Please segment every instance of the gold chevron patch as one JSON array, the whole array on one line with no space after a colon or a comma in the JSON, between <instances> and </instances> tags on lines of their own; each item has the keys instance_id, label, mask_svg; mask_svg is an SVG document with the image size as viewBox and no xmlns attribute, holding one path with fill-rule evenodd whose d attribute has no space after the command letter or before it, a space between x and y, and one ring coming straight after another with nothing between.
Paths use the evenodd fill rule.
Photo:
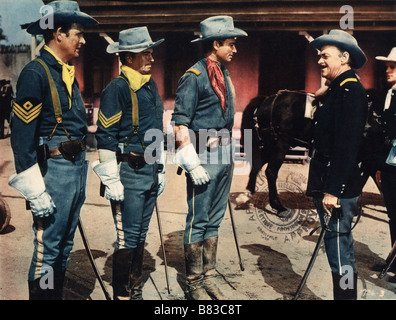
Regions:
<instances>
[{"instance_id":1,"label":"gold chevron patch","mask_svg":"<svg viewBox=\"0 0 396 320\"><path fill-rule=\"evenodd\" d=\"M40 114L42 107L42 103L41 103L37 105L36 106L29 101L26 101L22 106L13 101L13 111L16 116L21 120L27 124L28 124L36 118Z\"/></svg>"},{"instance_id":2,"label":"gold chevron patch","mask_svg":"<svg viewBox=\"0 0 396 320\"><path fill-rule=\"evenodd\" d=\"M122 111L121 111L115 115L111 116L113 117L108 118L105 116L104 115L100 109L98 116L98 119L104 128L107 128L116 123L120 120L122 115Z\"/></svg>"}]
</instances>

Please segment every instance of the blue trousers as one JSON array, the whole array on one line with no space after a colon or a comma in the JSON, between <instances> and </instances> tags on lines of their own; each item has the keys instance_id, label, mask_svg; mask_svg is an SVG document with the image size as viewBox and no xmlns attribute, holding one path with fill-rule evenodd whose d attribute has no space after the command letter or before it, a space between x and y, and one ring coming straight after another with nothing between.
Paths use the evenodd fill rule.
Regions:
<instances>
[{"instance_id":1,"label":"blue trousers","mask_svg":"<svg viewBox=\"0 0 396 320\"><path fill-rule=\"evenodd\" d=\"M358 197L347 199L340 199L340 204L342 209L342 213L340 218L331 217L328 224L328 229L331 230L326 232L324 239L325 247L328 260L332 273L340 275L344 275L346 270L350 270L356 273L357 271L354 250L354 242L351 230L353 217L357 214L359 195ZM322 204L322 198L313 198L313 201L319 216L322 227L324 223L324 216L326 213Z\"/></svg>"},{"instance_id":2,"label":"blue trousers","mask_svg":"<svg viewBox=\"0 0 396 320\"><path fill-rule=\"evenodd\" d=\"M220 224L224 217L228 202L228 198L232 180L234 166L231 156L231 144L225 147L220 146L217 154L205 151L200 156L202 166L206 169L210 176L210 182L202 186L195 186L187 173L187 201L189 210L187 215L184 239L184 244L189 244L202 241L209 238L217 236ZM214 160L213 154L216 156Z\"/></svg>"},{"instance_id":3,"label":"blue trousers","mask_svg":"<svg viewBox=\"0 0 396 320\"><path fill-rule=\"evenodd\" d=\"M75 162L65 160L62 155L49 159L41 167L47 192L52 198L56 206L54 214L50 217L41 219L35 218L33 222L34 240L34 250L28 277L28 281L32 281L46 274L48 270L46 268L51 267L55 273L60 272L64 272L66 269L68 258L73 247L75 233L81 209L86 197L86 180L88 163L85 159L85 151L79 154ZM50 149L60 145L59 143L68 139L65 137L54 136L50 141L46 142ZM40 138L42 141L47 139Z\"/></svg>"},{"instance_id":4,"label":"blue trousers","mask_svg":"<svg viewBox=\"0 0 396 320\"><path fill-rule=\"evenodd\" d=\"M158 183L158 166L156 163L152 164L147 164L142 168L137 170L130 168L127 162L122 162L120 169L120 178L124 188L124 199L123 203L111 201L112 212L117 234L116 250L128 248L129 249L138 247L136 246L145 241L155 204L157 199Z\"/></svg>"}]
</instances>

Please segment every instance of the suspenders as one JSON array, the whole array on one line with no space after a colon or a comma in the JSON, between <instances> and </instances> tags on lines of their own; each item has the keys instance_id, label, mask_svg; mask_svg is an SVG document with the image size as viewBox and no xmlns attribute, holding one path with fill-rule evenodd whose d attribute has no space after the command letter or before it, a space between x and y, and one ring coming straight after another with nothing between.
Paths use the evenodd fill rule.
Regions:
<instances>
[{"instance_id":1,"label":"suspenders","mask_svg":"<svg viewBox=\"0 0 396 320\"><path fill-rule=\"evenodd\" d=\"M51 140L54 133L58 125L61 124L66 135L69 140L71 140L71 136L70 135L66 129L62 121L62 113L60 101L57 89L52 76L48 67L40 58L35 58L37 59L33 60L41 64L45 71L46 72L50 88L54 111L55 116L56 124L53 130L46 140L50 141Z\"/></svg>"},{"instance_id":2,"label":"suspenders","mask_svg":"<svg viewBox=\"0 0 396 320\"><path fill-rule=\"evenodd\" d=\"M130 142L131 138L135 135L137 135L144 151L146 147L143 140L140 135L138 131L139 129L139 121L138 102L136 93L132 90L127 79L121 76L116 77L122 79L123 79L127 84L130 91L132 104L132 133L128 138L126 142L125 140L124 146L127 146Z\"/></svg>"},{"instance_id":3,"label":"suspenders","mask_svg":"<svg viewBox=\"0 0 396 320\"><path fill-rule=\"evenodd\" d=\"M47 139L49 141L51 140L54 133L58 125L62 125L64 131L68 139L71 140L71 136L66 129L62 121L62 113L60 101L57 89L52 76L48 67L40 58L36 58L34 61L40 63L46 72L50 88L53 105L56 124L53 130ZM131 94L132 108L132 134L128 138L124 145L127 146L134 135L137 135L144 151L146 147L143 140L138 132L139 128L139 123L138 102L136 93L130 88L129 83L123 76L117 76L124 80L127 84Z\"/></svg>"}]
</instances>

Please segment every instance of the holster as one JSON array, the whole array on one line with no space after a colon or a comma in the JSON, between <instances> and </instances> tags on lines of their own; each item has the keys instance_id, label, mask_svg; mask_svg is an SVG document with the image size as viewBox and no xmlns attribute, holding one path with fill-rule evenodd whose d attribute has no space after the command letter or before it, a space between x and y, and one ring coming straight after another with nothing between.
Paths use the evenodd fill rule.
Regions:
<instances>
[{"instance_id":1,"label":"holster","mask_svg":"<svg viewBox=\"0 0 396 320\"><path fill-rule=\"evenodd\" d=\"M77 139L76 140L66 141L60 143L59 150L63 157L67 160L74 162L76 158L79 153L85 150L85 144L81 141Z\"/></svg>"},{"instance_id":2,"label":"holster","mask_svg":"<svg viewBox=\"0 0 396 320\"><path fill-rule=\"evenodd\" d=\"M120 162L127 162L129 166L133 169L137 170L143 168L146 164L146 162L144 158L144 154L140 153L136 153L131 151L128 153L123 154L119 153L117 155L117 161Z\"/></svg>"}]
</instances>

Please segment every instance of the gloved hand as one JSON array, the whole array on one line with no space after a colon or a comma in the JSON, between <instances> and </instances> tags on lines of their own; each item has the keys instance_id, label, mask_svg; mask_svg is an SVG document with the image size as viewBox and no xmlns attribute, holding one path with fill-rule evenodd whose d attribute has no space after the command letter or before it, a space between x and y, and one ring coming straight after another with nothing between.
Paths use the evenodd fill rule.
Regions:
<instances>
[{"instance_id":1,"label":"gloved hand","mask_svg":"<svg viewBox=\"0 0 396 320\"><path fill-rule=\"evenodd\" d=\"M176 153L175 160L177 164L189 174L194 185L204 185L210 181L210 175L201 164L197 154L194 147L191 142L183 147L178 149Z\"/></svg>"},{"instance_id":2,"label":"gloved hand","mask_svg":"<svg viewBox=\"0 0 396 320\"><path fill-rule=\"evenodd\" d=\"M109 200L120 201L124 201L124 188L120 180L119 172L116 158L114 157L113 159L102 163L98 159L92 163L92 167L94 171L99 177L102 182L105 186L105 198Z\"/></svg>"},{"instance_id":3,"label":"gloved hand","mask_svg":"<svg viewBox=\"0 0 396 320\"><path fill-rule=\"evenodd\" d=\"M9 185L14 188L21 193L24 198L29 201L32 214L37 218L44 218L49 216L54 213L55 205L50 195L46 192L45 188L45 184L38 164L33 165L33 166L18 174L13 174L9 179Z\"/></svg>"},{"instance_id":4,"label":"gloved hand","mask_svg":"<svg viewBox=\"0 0 396 320\"><path fill-rule=\"evenodd\" d=\"M396 139L393 139L391 143L392 147L391 147L390 151L386 160L386 164L393 166L396 166Z\"/></svg>"},{"instance_id":5,"label":"gloved hand","mask_svg":"<svg viewBox=\"0 0 396 320\"><path fill-rule=\"evenodd\" d=\"M158 173L158 186L157 197L164 191L165 187L165 170L164 170Z\"/></svg>"}]
</instances>

